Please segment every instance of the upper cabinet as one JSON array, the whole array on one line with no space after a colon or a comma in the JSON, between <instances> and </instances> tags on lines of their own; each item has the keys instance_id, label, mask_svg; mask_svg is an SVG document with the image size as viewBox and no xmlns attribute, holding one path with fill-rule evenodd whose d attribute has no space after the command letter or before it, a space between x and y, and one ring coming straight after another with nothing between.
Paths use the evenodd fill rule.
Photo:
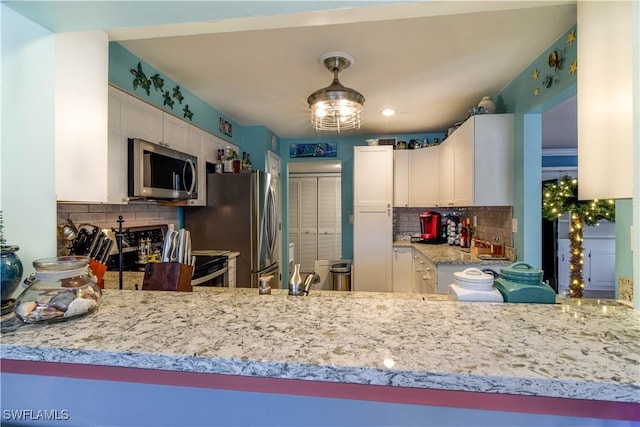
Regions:
<instances>
[{"instance_id":1,"label":"upper cabinet","mask_svg":"<svg viewBox=\"0 0 640 427\"><path fill-rule=\"evenodd\" d=\"M439 199L439 189L438 180L440 164L439 163L439 146L435 146L414 150L412 150L410 155L409 192L409 206L415 207L432 206L437 206Z\"/></svg>"},{"instance_id":2,"label":"upper cabinet","mask_svg":"<svg viewBox=\"0 0 640 427\"><path fill-rule=\"evenodd\" d=\"M127 97L126 114L122 119L123 121L122 126L126 131L125 138L137 138L158 144L162 142L163 132L163 112L157 108L139 99L129 95L123 94Z\"/></svg>"},{"instance_id":3,"label":"upper cabinet","mask_svg":"<svg viewBox=\"0 0 640 427\"><path fill-rule=\"evenodd\" d=\"M471 117L440 145L440 206L513 206L513 114L486 114Z\"/></svg>"},{"instance_id":4,"label":"upper cabinet","mask_svg":"<svg viewBox=\"0 0 640 427\"><path fill-rule=\"evenodd\" d=\"M185 121L163 111L162 141L161 140L160 145L179 151L194 155L201 155L201 144L198 137L192 144L190 140L190 129L196 128Z\"/></svg>"},{"instance_id":5,"label":"upper cabinet","mask_svg":"<svg viewBox=\"0 0 640 427\"><path fill-rule=\"evenodd\" d=\"M120 204L128 204L128 138L139 138L196 156L198 160L198 175L200 179L198 190L198 198L183 202L190 206L201 206L206 204L206 162L214 163L217 159L217 150L231 147L237 151L237 147L189 123L169 114L114 87L109 86L107 102L108 133L105 147L95 147L96 152L106 147L106 155L96 160L96 164L103 160L107 163L103 171L99 168L94 169L82 180L76 180L77 186L82 187L85 181L92 183L92 187L86 191L72 196L69 192L64 199L58 193L58 201L71 202ZM61 164L56 160L57 167Z\"/></svg>"},{"instance_id":6,"label":"upper cabinet","mask_svg":"<svg viewBox=\"0 0 640 427\"><path fill-rule=\"evenodd\" d=\"M362 146L354 147L354 206L378 206L391 207L393 202L393 146Z\"/></svg>"},{"instance_id":7,"label":"upper cabinet","mask_svg":"<svg viewBox=\"0 0 640 427\"><path fill-rule=\"evenodd\" d=\"M395 150L393 153L393 207L409 207L409 150Z\"/></svg>"}]
</instances>

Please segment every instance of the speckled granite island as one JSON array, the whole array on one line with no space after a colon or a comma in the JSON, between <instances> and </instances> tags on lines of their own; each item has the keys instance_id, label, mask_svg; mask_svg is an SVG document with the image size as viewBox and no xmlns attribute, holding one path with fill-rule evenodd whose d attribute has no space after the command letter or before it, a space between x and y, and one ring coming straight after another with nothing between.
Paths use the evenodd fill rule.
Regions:
<instances>
[{"instance_id":1,"label":"speckled granite island","mask_svg":"<svg viewBox=\"0 0 640 427\"><path fill-rule=\"evenodd\" d=\"M229 390L416 405L621 420L639 420L640 395L640 314L613 301L569 300L553 305L468 303L446 301L443 295L360 293L312 291L310 297L291 297L278 288L269 296L259 296L256 289L203 288L190 293L106 289L98 312L80 319L49 325L23 325L9 315L2 318L2 374L55 376Z\"/></svg>"}]
</instances>

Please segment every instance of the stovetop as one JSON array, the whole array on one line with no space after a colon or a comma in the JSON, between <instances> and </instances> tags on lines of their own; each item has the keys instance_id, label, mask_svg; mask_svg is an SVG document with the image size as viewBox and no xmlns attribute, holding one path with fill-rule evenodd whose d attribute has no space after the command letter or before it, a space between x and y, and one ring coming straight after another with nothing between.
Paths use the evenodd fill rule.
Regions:
<instances>
[{"instance_id":1,"label":"stovetop","mask_svg":"<svg viewBox=\"0 0 640 427\"><path fill-rule=\"evenodd\" d=\"M141 242L149 239L152 252L156 250L161 251L164 239L168 226L166 225L154 225L150 226L125 227L123 231L122 247L123 259L123 271L138 271L144 268L137 264L138 258L138 252ZM118 248L116 243L113 247L107 260L107 270L118 270ZM116 242L116 232L112 230L105 231L106 236Z\"/></svg>"}]
</instances>

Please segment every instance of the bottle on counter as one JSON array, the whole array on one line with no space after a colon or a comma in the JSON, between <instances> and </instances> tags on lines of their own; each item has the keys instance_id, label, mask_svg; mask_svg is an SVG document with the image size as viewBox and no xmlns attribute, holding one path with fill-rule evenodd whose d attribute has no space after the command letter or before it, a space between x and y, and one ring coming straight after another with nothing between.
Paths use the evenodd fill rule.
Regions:
<instances>
[{"instance_id":1,"label":"bottle on counter","mask_svg":"<svg viewBox=\"0 0 640 427\"><path fill-rule=\"evenodd\" d=\"M295 264L293 272L289 281L289 285L288 287L290 295L302 295L302 286L301 288L302 281L300 273L300 264Z\"/></svg>"}]
</instances>

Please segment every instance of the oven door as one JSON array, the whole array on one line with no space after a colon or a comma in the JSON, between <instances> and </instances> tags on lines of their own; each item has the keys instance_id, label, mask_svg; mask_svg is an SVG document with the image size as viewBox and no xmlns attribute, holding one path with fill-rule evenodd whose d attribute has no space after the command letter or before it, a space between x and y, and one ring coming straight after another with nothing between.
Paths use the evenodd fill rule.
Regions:
<instances>
[{"instance_id":1,"label":"oven door","mask_svg":"<svg viewBox=\"0 0 640 427\"><path fill-rule=\"evenodd\" d=\"M229 285L228 277L229 273L228 266L228 259L226 256L222 257L213 257L206 255L196 255L196 264L195 264L193 277L191 282L192 286L209 286L228 287Z\"/></svg>"}]
</instances>

